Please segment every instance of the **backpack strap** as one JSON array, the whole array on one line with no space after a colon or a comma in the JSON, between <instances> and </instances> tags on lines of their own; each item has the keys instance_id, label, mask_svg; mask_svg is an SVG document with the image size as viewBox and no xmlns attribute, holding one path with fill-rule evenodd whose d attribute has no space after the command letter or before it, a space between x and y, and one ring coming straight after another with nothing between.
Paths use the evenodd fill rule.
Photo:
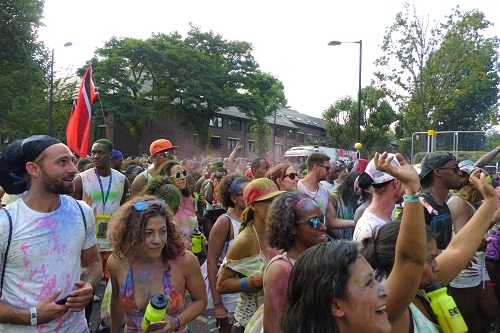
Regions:
<instances>
[{"instance_id":1,"label":"backpack strap","mask_svg":"<svg viewBox=\"0 0 500 333\"><path fill-rule=\"evenodd\" d=\"M5 251L3 260L2 265L2 270L0 280L0 298L2 295L4 278L5 274L5 270L8 253L10 246L12 237L12 233L13 225L12 218L10 214L7 210L3 208L0 210L4 210L6 212L9 222L9 232L6 250Z\"/></svg>"},{"instance_id":2,"label":"backpack strap","mask_svg":"<svg viewBox=\"0 0 500 333\"><path fill-rule=\"evenodd\" d=\"M75 199L75 201L77 204L80 210L82 216L85 229L86 232L87 226L86 219L82 208L79 202Z\"/></svg>"}]
</instances>

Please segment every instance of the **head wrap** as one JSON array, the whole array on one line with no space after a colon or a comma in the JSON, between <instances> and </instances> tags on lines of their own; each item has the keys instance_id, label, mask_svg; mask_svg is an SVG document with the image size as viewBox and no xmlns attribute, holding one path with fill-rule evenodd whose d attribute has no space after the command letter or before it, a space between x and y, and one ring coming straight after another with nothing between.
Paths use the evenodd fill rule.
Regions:
<instances>
[{"instance_id":1,"label":"head wrap","mask_svg":"<svg viewBox=\"0 0 500 333\"><path fill-rule=\"evenodd\" d=\"M27 174L26 163L35 161L38 156L47 148L55 144L61 143L58 139L45 135L36 135L22 140L17 140L4 149L0 157L0 186L9 194L20 194L27 190L29 182L26 176Z\"/></svg>"}]
</instances>

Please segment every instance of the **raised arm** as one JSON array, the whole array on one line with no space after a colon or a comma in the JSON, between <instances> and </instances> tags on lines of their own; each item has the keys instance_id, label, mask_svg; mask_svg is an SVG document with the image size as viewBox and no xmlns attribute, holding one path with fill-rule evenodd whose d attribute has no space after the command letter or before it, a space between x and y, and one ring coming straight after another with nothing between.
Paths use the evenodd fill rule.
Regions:
<instances>
[{"instance_id":1,"label":"raised arm","mask_svg":"<svg viewBox=\"0 0 500 333\"><path fill-rule=\"evenodd\" d=\"M400 229L396 244L394 266L384 285L388 291L386 310L388 314L390 322L396 325L407 318L408 308L418 289L422 273L426 258L426 250L427 246L426 237L424 213L417 194L420 190L420 182L418 174L412 166L399 154L395 155L400 164L400 168L390 162L394 157L388 157L387 152L379 156L378 152L375 156L375 166L380 170L390 174L397 178L406 186L404 211Z\"/></svg>"},{"instance_id":2,"label":"raised arm","mask_svg":"<svg viewBox=\"0 0 500 333\"><path fill-rule=\"evenodd\" d=\"M484 198L483 203L469 221L452 239L448 246L436 259L440 268L439 272L437 273L439 281L447 285L453 280L474 255L484 236L489 227L496 209L498 199L492 186L486 182L486 175L478 169L471 174L470 180L481 193Z\"/></svg>"},{"instance_id":3,"label":"raised arm","mask_svg":"<svg viewBox=\"0 0 500 333\"><path fill-rule=\"evenodd\" d=\"M481 157L481 158L474 163L474 167L483 168L489 163L497 156L500 151L500 146L496 147L496 148L482 156Z\"/></svg>"}]
</instances>

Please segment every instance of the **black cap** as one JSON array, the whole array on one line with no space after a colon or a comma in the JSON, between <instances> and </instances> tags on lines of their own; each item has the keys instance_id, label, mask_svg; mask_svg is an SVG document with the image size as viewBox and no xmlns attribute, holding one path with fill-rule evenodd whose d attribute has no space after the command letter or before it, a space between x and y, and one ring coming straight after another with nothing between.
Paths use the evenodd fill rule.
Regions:
<instances>
[{"instance_id":1,"label":"black cap","mask_svg":"<svg viewBox=\"0 0 500 333\"><path fill-rule=\"evenodd\" d=\"M431 152L424 156L421 162L421 168L420 179L424 178L432 172L432 171L441 167L449 161L456 160L454 156L448 152L440 151Z\"/></svg>"}]
</instances>

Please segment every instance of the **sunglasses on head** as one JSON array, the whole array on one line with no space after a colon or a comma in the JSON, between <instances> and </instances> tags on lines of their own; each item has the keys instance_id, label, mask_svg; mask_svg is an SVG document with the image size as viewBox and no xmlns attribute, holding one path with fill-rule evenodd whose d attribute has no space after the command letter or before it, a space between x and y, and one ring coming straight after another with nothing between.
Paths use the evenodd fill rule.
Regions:
<instances>
[{"instance_id":1,"label":"sunglasses on head","mask_svg":"<svg viewBox=\"0 0 500 333\"><path fill-rule=\"evenodd\" d=\"M177 172L174 174L170 176L170 178L181 179L186 178L188 175L189 174L185 171L181 171L183 172Z\"/></svg>"},{"instance_id":2,"label":"sunglasses on head","mask_svg":"<svg viewBox=\"0 0 500 333\"><path fill-rule=\"evenodd\" d=\"M319 217L313 217L307 220L298 222L295 224L298 224L309 223L311 228L312 229L317 230L319 227L321 223L325 224L324 220L324 216L323 215Z\"/></svg>"},{"instance_id":3,"label":"sunglasses on head","mask_svg":"<svg viewBox=\"0 0 500 333\"><path fill-rule=\"evenodd\" d=\"M300 179L300 175L297 173L292 173L284 175L283 179L284 178L289 177L291 181L292 180L295 180L296 177Z\"/></svg>"},{"instance_id":4,"label":"sunglasses on head","mask_svg":"<svg viewBox=\"0 0 500 333\"><path fill-rule=\"evenodd\" d=\"M162 205L165 205L165 201L160 199L155 199L153 200L139 201L132 204L132 207L137 211L143 211L147 209L150 205L154 203Z\"/></svg>"}]
</instances>

